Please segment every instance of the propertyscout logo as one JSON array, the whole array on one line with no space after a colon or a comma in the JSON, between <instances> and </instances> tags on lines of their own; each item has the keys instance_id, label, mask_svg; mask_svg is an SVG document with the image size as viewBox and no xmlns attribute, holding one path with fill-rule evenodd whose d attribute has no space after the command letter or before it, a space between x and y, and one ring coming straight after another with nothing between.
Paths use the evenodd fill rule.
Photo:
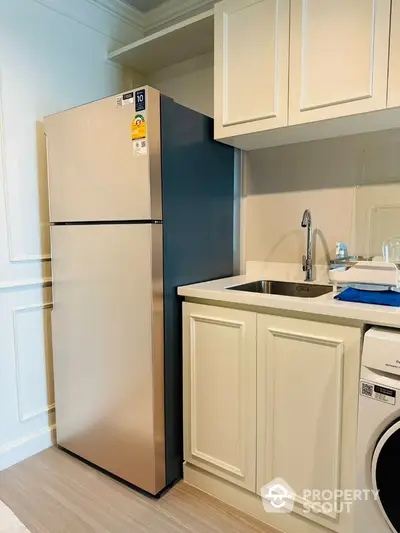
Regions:
<instances>
[{"instance_id":1,"label":"propertyscout logo","mask_svg":"<svg viewBox=\"0 0 400 533\"><path fill-rule=\"evenodd\" d=\"M348 489L340 490L322 489L324 490L310 489L304 489L302 493L296 494L295 492L283 478L276 478L261 488L261 493L262 501L265 511L271 513L292 513L296 501L298 511L303 514L310 514L308 513L331 515L350 511L352 504L356 501L363 501L372 499L376 501L379 496L379 491L365 489L361 490L352 490Z\"/></svg>"},{"instance_id":2,"label":"propertyscout logo","mask_svg":"<svg viewBox=\"0 0 400 533\"><path fill-rule=\"evenodd\" d=\"M281 478L275 478L273 481L261 488L261 493L263 505L266 512L279 513L290 513L293 511L295 496L293 489Z\"/></svg>"}]
</instances>

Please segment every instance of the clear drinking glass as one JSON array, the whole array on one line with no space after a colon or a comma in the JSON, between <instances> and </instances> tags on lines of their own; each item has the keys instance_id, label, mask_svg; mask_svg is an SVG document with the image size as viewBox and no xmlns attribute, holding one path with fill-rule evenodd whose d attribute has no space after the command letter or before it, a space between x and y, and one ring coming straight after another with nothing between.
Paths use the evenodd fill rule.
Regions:
<instances>
[{"instance_id":1,"label":"clear drinking glass","mask_svg":"<svg viewBox=\"0 0 400 533\"><path fill-rule=\"evenodd\" d=\"M385 261L395 263L400 263L400 237L394 237L384 241L382 247L382 254Z\"/></svg>"}]
</instances>

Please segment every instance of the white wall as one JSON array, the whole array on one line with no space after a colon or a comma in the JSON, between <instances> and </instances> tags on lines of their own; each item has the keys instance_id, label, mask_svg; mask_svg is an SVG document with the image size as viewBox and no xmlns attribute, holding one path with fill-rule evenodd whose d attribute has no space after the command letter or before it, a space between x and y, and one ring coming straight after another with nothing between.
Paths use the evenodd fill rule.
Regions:
<instances>
[{"instance_id":1,"label":"white wall","mask_svg":"<svg viewBox=\"0 0 400 533\"><path fill-rule=\"evenodd\" d=\"M209 116L213 116L213 53L202 55L194 58L171 66L145 76L146 83L158 89L163 93L173 98L176 102Z\"/></svg>"},{"instance_id":2,"label":"white wall","mask_svg":"<svg viewBox=\"0 0 400 533\"><path fill-rule=\"evenodd\" d=\"M305 230L299 226L304 209L311 209L313 220L317 264L326 264L330 257L334 257L336 241L345 241L351 254L380 255L382 240L387 237L400 235L400 129L384 132L325 140L249 152L246 158L243 246L245 261L266 261L299 263L305 251Z\"/></svg>"},{"instance_id":3,"label":"white wall","mask_svg":"<svg viewBox=\"0 0 400 533\"><path fill-rule=\"evenodd\" d=\"M124 90L124 70L105 59L108 51L132 40L138 36L138 31L121 17L115 16L85 0L0 0L0 251L0 470L50 445L51 430L54 424L51 373L51 341L50 326L51 298L49 253L45 146L42 122L43 116Z\"/></svg>"}]
</instances>

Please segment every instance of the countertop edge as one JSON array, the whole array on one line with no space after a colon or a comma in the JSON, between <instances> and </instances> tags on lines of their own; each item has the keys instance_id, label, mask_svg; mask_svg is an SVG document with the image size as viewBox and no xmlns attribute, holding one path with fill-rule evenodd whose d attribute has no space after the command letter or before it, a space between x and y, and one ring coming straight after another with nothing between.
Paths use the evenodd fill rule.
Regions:
<instances>
[{"instance_id":1,"label":"countertop edge","mask_svg":"<svg viewBox=\"0 0 400 533\"><path fill-rule=\"evenodd\" d=\"M238 276L233 278L228 278L191 285L178 287L178 295L198 300L206 300L236 305L294 312L333 318L366 324L388 327L400 328L400 308L356 303L342 302L334 300L334 292L319 297L310 299L233 291L229 291L226 287L255 280L245 276Z\"/></svg>"}]
</instances>

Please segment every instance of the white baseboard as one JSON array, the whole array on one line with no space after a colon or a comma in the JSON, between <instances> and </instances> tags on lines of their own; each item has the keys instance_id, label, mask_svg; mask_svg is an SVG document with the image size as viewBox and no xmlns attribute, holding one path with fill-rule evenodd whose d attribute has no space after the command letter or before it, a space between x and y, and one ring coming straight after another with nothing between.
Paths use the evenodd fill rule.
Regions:
<instances>
[{"instance_id":1,"label":"white baseboard","mask_svg":"<svg viewBox=\"0 0 400 533\"><path fill-rule=\"evenodd\" d=\"M44 450L54 445L55 443L55 425L44 428L37 432L29 434L19 439L6 444L0 447L0 471L5 469Z\"/></svg>"}]
</instances>

